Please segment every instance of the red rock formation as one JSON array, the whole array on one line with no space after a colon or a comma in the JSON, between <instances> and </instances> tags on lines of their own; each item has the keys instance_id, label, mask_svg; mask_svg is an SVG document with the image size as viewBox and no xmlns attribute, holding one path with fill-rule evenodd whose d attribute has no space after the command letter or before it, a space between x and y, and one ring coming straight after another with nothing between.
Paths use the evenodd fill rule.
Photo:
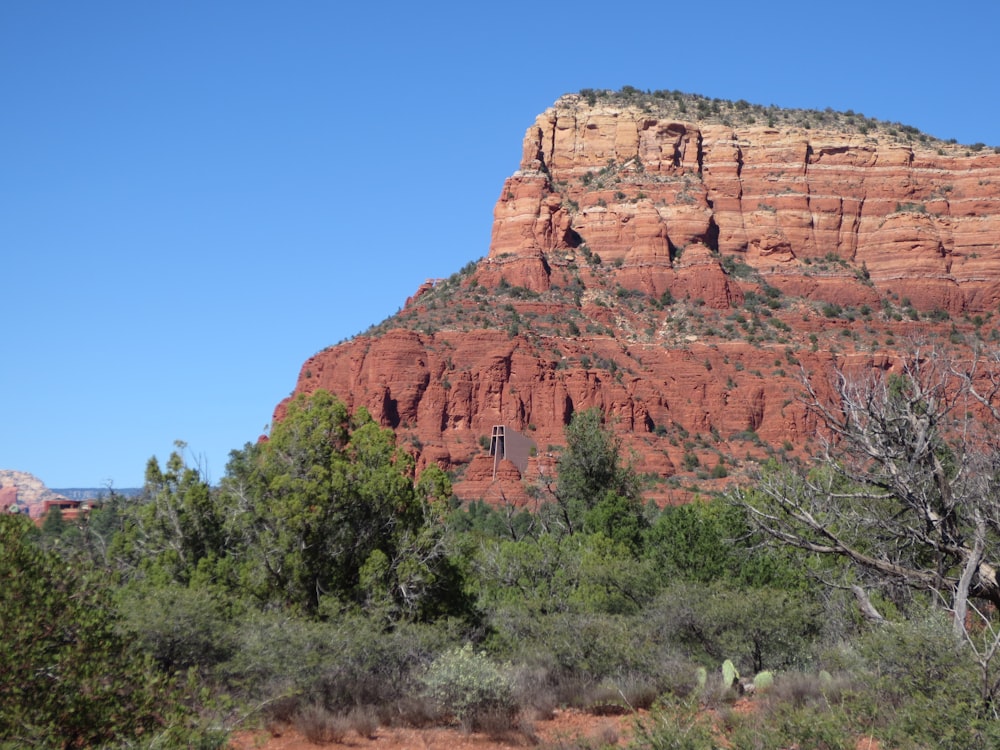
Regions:
<instances>
[{"instance_id":1,"label":"red rock formation","mask_svg":"<svg viewBox=\"0 0 1000 750\"><path fill-rule=\"evenodd\" d=\"M525 484L549 482L565 426L574 412L597 406L636 454L639 470L661 478L738 466L771 450L808 452L817 427L798 400L801 372L823 374L837 361L885 370L910 337L936 337L958 348L1000 335L991 325L1000 296L1000 156L939 142L848 116L835 128L764 125L745 116L739 124L690 120L658 102L601 98L592 104L570 95L538 117L526 133L521 168L505 182L496 206L489 254L473 271L421 287L401 313L368 334L314 356L302 368L296 391L329 389L354 408L365 406L380 423L394 428L424 466L430 461L466 474L456 487L461 496L527 503ZM482 437L496 424L508 424L533 438L540 450L523 477L507 476L496 493L477 469ZM651 492L668 501L676 491L662 482Z\"/></svg>"},{"instance_id":2,"label":"red rock formation","mask_svg":"<svg viewBox=\"0 0 1000 750\"><path fill-rule=\"evenodd\" d=\"M935 143L902 143L892 137L796 128L708 125L654 116L640 106L590 105L571 95L539 117L526 135L521 170L509 179L497 207L489 259L531 257L539 270L546 254L585 244L605 261L622 261L621 284L649 290L672 287L679 281L671 269L669 246L679 250L698 242L723 255L736 254L764 274L803 274L802 260L834 256L865 267L876 287L888 288L926 307L940 307L953 313L986 311L996 306L998 288L996 240L1000 231L1000 156ZM532 289L547 288L541 270L521 284ZM837 294L825 287L816 298ZM724 302L724 293L710 303Z\"/></svg>"},{"instance_id":3,"label":"red rock formation","mask_svg":"<svg viewBox=\"0 0 1000 750\"><path fill-rule=\"evenodd\" d=\"M18 495L17 494L17 487L12 485L13 486L0 486L0 513L10 512L10 509L17 504Z\"/></svg>"},{"instance_id":4,"label":"red rock formation","mask_svg":"<svg viewBox=\"0 0 1000 750\"><path fill-rule=\"evenodd\" d=\"M44 515L46 502L69 501L65 497L54 492L46 487L42 481L30 473L12 470L0 470L0 508L16 503L20 506L26 508L32 518L39 519Z\"/></svg>"}]
</instances>

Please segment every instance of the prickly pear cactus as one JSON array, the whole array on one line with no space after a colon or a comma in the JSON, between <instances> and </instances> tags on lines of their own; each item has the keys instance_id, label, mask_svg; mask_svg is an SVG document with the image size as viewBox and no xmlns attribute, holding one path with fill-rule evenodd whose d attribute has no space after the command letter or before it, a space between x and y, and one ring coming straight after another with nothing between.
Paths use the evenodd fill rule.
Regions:
<instances>
[{"instance_id":1,"label":"prickly pear cactus","mask_svg":"<svg viewBox=\"0 0 1000 750\"><path fill-rule=\"evenodd\" d=\"M756 692L764 691L773 686L774 677L771 671L766 670L757 674L754 678L753 683Z\"/></svg>"},{"instance_id":2,"label":"prickly pear cactus","mask_svg":"<svg viewBox=\"0 0 1000 750\"><path fill-rule=\"evenodd\" d=\"M727 659L722 663L722 677L723 687L727 689L732 687L739 681L739 674L735 666L731 660Z\"/></svg>"}]
</instances>

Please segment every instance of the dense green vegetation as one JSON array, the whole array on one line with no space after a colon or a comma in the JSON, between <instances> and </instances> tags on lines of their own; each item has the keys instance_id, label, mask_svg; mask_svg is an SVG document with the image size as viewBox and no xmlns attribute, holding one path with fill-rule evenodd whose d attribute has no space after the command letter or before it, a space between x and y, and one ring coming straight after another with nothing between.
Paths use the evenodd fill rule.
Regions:
<instances>
[{"instance_id":1,"label":"dense green vegetation","mask_svg":"<svg viewBox=\"0 0 1000 750\"><path fill-rule=\"evenodd\" d=\"M532 733L530 720L564 704L594 710L653 708L633 739L641 747L710 748L724 732L734 747L853 747L859 736L875 736L888 748L991 747L1000 737L993 706L995 674L984 653L996 623L973 585L964 601L983 617L972 632L958 634L942 603L952 570L942 570L937 591L870 574L839 555L767 544L769 528L753 516L768 509L755 494L716 498L661 510L643 504L639 481L597 411L577 413L568 427L557 480L538 512L455 503L448 476L432 466L415 478L413 459L361 408L352 415L333 395L319 392L294 400L267 440L233 452L224 479L213 488L183 458L183 445L162 464L150 459L143 496L134 501L114 496L77 526L57 518L39 530L15 517L0 517L0 746L220 746L227 730L257 722L293 722L316 741L338 741L350 730L369 735L379 724L457 723L469 730ZM888 398L930 411L916 395L917 375L886 390ZM736 713L728 708L756 677L755 711ZM861 583L878 621L860 617L850 585ZM946 452L943 432L929 443L955 473L962 457ZM790 469L773 465L760 485L767 489ZM841 477L840 491L856 485L861 476Z\"/></svg>"},{"instance_id":2,"label":"dense green vegetation","mask_svg":"<svg viewBox=\"0 0 1000 750\"><path fill-rule=\"evenodd\" d=\"M32 539L34 528L24 516L0 514L0 738L1 747L93 747L140 741L168 746L220 744L226 734L200 721L191 709L182 674L169 675L157 669L147 651L129 649L122 622L109 599L110 590L96 579L101 571L86 567L82 569L53 553L45 551Z\"/></svg>"}]
</instances>

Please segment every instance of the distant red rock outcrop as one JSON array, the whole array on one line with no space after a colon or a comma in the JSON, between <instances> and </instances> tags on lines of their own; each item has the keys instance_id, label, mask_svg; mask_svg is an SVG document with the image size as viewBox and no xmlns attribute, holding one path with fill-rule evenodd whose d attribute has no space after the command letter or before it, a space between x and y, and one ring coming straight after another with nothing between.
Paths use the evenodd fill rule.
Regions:
<instances>
[{"instance_id":1,"label":"distant red rock outcrop","mask_svg":"<svg viewBox=\"0 0 1000 750\"><path fill-rule=\"evenodd\" d=\"M9 510L9 506L16 504L21 507L26 508L33 519L41 518L45 514L46 502L69 501L63 496L48 489L42 481L30 473L12 470L0 470L0 509Z\"/></svg>"},{"instance_id":2,"label":"distant red rock outcrop","mask_svg":"<svg viewBox=\"0 0 1000 750\"><path fill-rule=\"evenodd\" d=\"M0 486L0 513L11 512L14 507L17 503L17 490L16 486Z\"/></svg>"}]
</instances>

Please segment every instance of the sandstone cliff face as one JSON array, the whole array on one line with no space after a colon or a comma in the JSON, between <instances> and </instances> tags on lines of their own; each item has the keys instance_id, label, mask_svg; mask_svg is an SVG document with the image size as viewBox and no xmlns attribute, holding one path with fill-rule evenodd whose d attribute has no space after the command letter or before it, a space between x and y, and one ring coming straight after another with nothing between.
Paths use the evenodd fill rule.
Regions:
<instances>
[{"instance_id":1,"label":"sandstone cliff face","mask_svg":"<svg viewBox=\"0 0 1000 750\"><path fill-rule=\"evenodd\" d=\"M899 349L916 336L963 349L1000 338L991 321L1000 299L1000 156L864 123L838 129L769 123L690 120L648 101L567 97L538 117L525 136L521 168L506 181L498 199L488 257L449 279L423 286L400 314L350 342L321 352L304 364L296 390L327 389L396 430L420 461L459 471L459 496L527 500L515 468L495 482L479 439L495 424L507 424L534 439L538 450L523 480L541 485L550 479L565 425L576 410L599 407L636 454L638 469L660 479L651 494L666 502L684 494L676 477L721 477L772 451L808 453L816 428L797 397L804 372L820 382L836 362L858 368L891 369Z\"/></svg>"},{"instance_id":2,"label":"sandstone cliff face","mask_svg":"<svg viewBox=\"0 0 1000 750\"><path fill-rule=\"evenodd\" d=\"M511 260L511 281L538 291L551 281L538 271L547 254L586 246L607 262L621 263L620 284L657 293L685 285L678 259L694 244L723 255L736 255L778 284L788 278L801 291L806 262L832 256L865 268L877 288L895 290L921 308L939 307L952 313L992 311L1000 300L997 243L1000 231L1000 154L967 151L958 146L856 133L745 125L705 125L660 118L636 107L586 104L580 97L566 97L528 128L520 170L507 181L497 205L489 261ZM824 279L813 283L810 296L820 299L837 296L839 281ZM709 304L730 305L720 288Z\"/></svg>"}]
</instances>

